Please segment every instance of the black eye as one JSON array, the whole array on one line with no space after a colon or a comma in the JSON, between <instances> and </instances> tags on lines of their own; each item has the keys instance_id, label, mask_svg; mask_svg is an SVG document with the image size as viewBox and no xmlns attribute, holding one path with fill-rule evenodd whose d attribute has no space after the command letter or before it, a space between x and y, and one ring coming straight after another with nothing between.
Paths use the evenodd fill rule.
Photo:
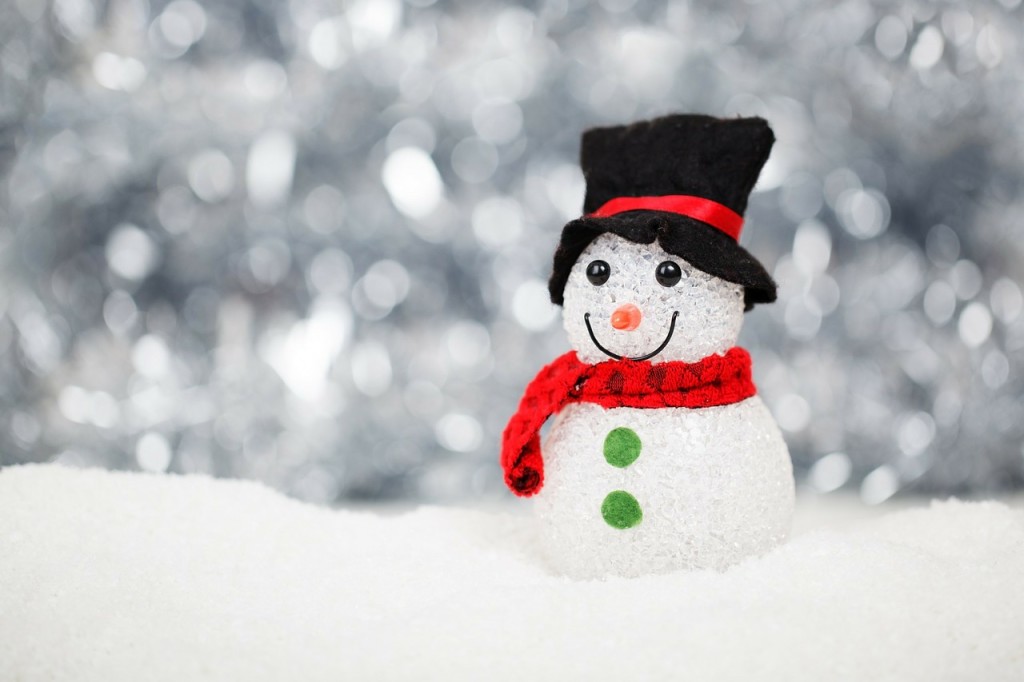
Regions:
<instances>
[{"instance_id":1,"label":"black eye","mask_svg":"<svg viewBox=\"0 0 1024 682\"><path fill-rule=\"evenodd\" d=\"M672 287L680 281L682 273L678 264L672 261L664 261L657 266L656 271L656 278L659 283L666 287Z\"/></svg>"},{"instance_id":2,"label":"black eye","mask_svg":"<svg viewBox=\"0 0 1024 682\"><path fill-rule=\"evenodd\" d=\"M602 260L595 260L588 264L586 271L586 275L588 279L593 285L598 286L603 285L609 278L611 270L608 263Z\"/></svg>"}]
</instances>

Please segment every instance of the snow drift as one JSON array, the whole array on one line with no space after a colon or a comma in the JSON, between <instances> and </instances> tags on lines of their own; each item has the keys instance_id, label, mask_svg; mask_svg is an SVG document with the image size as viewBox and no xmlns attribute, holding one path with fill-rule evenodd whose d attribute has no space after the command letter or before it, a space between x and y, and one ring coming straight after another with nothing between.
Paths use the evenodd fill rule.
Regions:
<instances>
[{"instance_id":1,"label":"snow drift","mask_svg":"<svg viewBox=\"0 0 1024 682\"><path fill-rule=\"evenodd\" d=\"M427 680L708 679L865 680L1021 679L1024 667L1024 514L997 503L934 503L930 508L893 513L846 531L811 531L769 554L722 573L686 572L644 578L581 582L554 577L536 562L527 518L428 508L392 518L302 505L254 483L26 466L0 470L0 680Z\"/></svg>"}]
</instances>

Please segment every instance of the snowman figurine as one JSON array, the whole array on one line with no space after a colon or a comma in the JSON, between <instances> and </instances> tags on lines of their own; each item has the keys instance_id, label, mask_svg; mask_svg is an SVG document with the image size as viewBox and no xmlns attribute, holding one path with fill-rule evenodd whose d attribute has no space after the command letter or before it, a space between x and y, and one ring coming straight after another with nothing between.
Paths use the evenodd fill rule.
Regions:
<instances>
[{"instance_id":1,"label":"snowman figurine","mask_svg":"<svg viewBox=\"0 0 1024 682\"><path fill-rule=\"evenodd\" d=\"M543 369L528 387L503 436L501 460L507 485L518 496L535 496L542 552L556 571L574 578L630 576L698 568L722 569L749 556L761 554L786 539L794 509L794 485L788 449L772 417L756 393L749 354L736 344L745 310L776 299L776 285L763 267L738 242L748 198L775 139L770 127L760 118L720 119L699 115L674 115L632 125L589 130L582 137L581 164L587 184L583 215L563 228L549 285L552 302L563 306L564 326L573 349ZM542 447L539 432L547 418L557 416Z\"/></svg>"}]
</instances>

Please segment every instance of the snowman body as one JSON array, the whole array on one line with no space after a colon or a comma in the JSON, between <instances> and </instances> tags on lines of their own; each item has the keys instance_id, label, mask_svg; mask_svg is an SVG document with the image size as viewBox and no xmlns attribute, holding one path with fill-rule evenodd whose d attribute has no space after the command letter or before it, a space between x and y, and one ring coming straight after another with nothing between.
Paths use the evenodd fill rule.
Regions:
<instances>
[{"instance_id":1,"label":"snowman body","mask_svg":"<svg viewBox=\"0 0 1024 682\"><path fill-rule=\"evenodd\" d=\"M545 462L545 483L534 503L542 549L551 567L574 578L629 576L697 568L722 569L749 556L761 554L783 541L788 534L795 497L788 449L769 411L756 395L736 403L700 408L605 408L593 403L572 403L558 415L542 448ZM642 245L607 232L588 245L572 268L564 291L564 323L571 344L582 362L597 363L624 357L648 359L652 364L672 361L692 363L735 346L744 313L743 288L700 271L681 258L665 252L657 242Z\"/></svg>"},{"instance_id":2,"label":"snowman body","mask_svg":"<svg viewBox=\"0 0 1024 682\"><path fill-rule=\"evenodd\" d=\"M706 408L608 409L592 404L573 404L561 413L544 445L547 481L534 506L540 521L541 546L548 562L559 572L579 579L609 575L632 576L682 569L705 568L722 569L746 557L760 554L786 540L793 507L793 482L788 451L770 414L756 395L740 403ZM628 507L611 525L602 512L606 500L620 492L632 496L641 515L635 526ZM638 457L625 467L613 459L611 442L619 439L625 428L636 434Z\"/></svg>"}]
</instances>

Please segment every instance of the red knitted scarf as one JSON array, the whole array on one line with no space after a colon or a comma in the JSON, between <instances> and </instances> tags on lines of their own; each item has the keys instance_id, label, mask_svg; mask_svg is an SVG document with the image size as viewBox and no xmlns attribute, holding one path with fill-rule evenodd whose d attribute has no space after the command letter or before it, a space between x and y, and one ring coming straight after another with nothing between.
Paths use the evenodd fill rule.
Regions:
<instances>
[{"instance_id":1,"label":"red knitted scarf","mask_svg":"<svg viewBox=\"0 0 1024 682\"><path fill-rule=\"evenodd\" d=\"M657 408L670 407L701 408L735 403L755 395L756 389L752 380L750 355L743 349L735 346L723 355L711 355L695 363L669 362L654 364L648 361L612 360L590 365L581 362L574 351L563 355L542 369L528 386L516 413L512 416L503 434L501 461L506 484L517 496L529 496L538 492L543 484L543 468L539 432L545 421L571 402L591 402L605 407Z\"/></svg>"}]
</instances>

